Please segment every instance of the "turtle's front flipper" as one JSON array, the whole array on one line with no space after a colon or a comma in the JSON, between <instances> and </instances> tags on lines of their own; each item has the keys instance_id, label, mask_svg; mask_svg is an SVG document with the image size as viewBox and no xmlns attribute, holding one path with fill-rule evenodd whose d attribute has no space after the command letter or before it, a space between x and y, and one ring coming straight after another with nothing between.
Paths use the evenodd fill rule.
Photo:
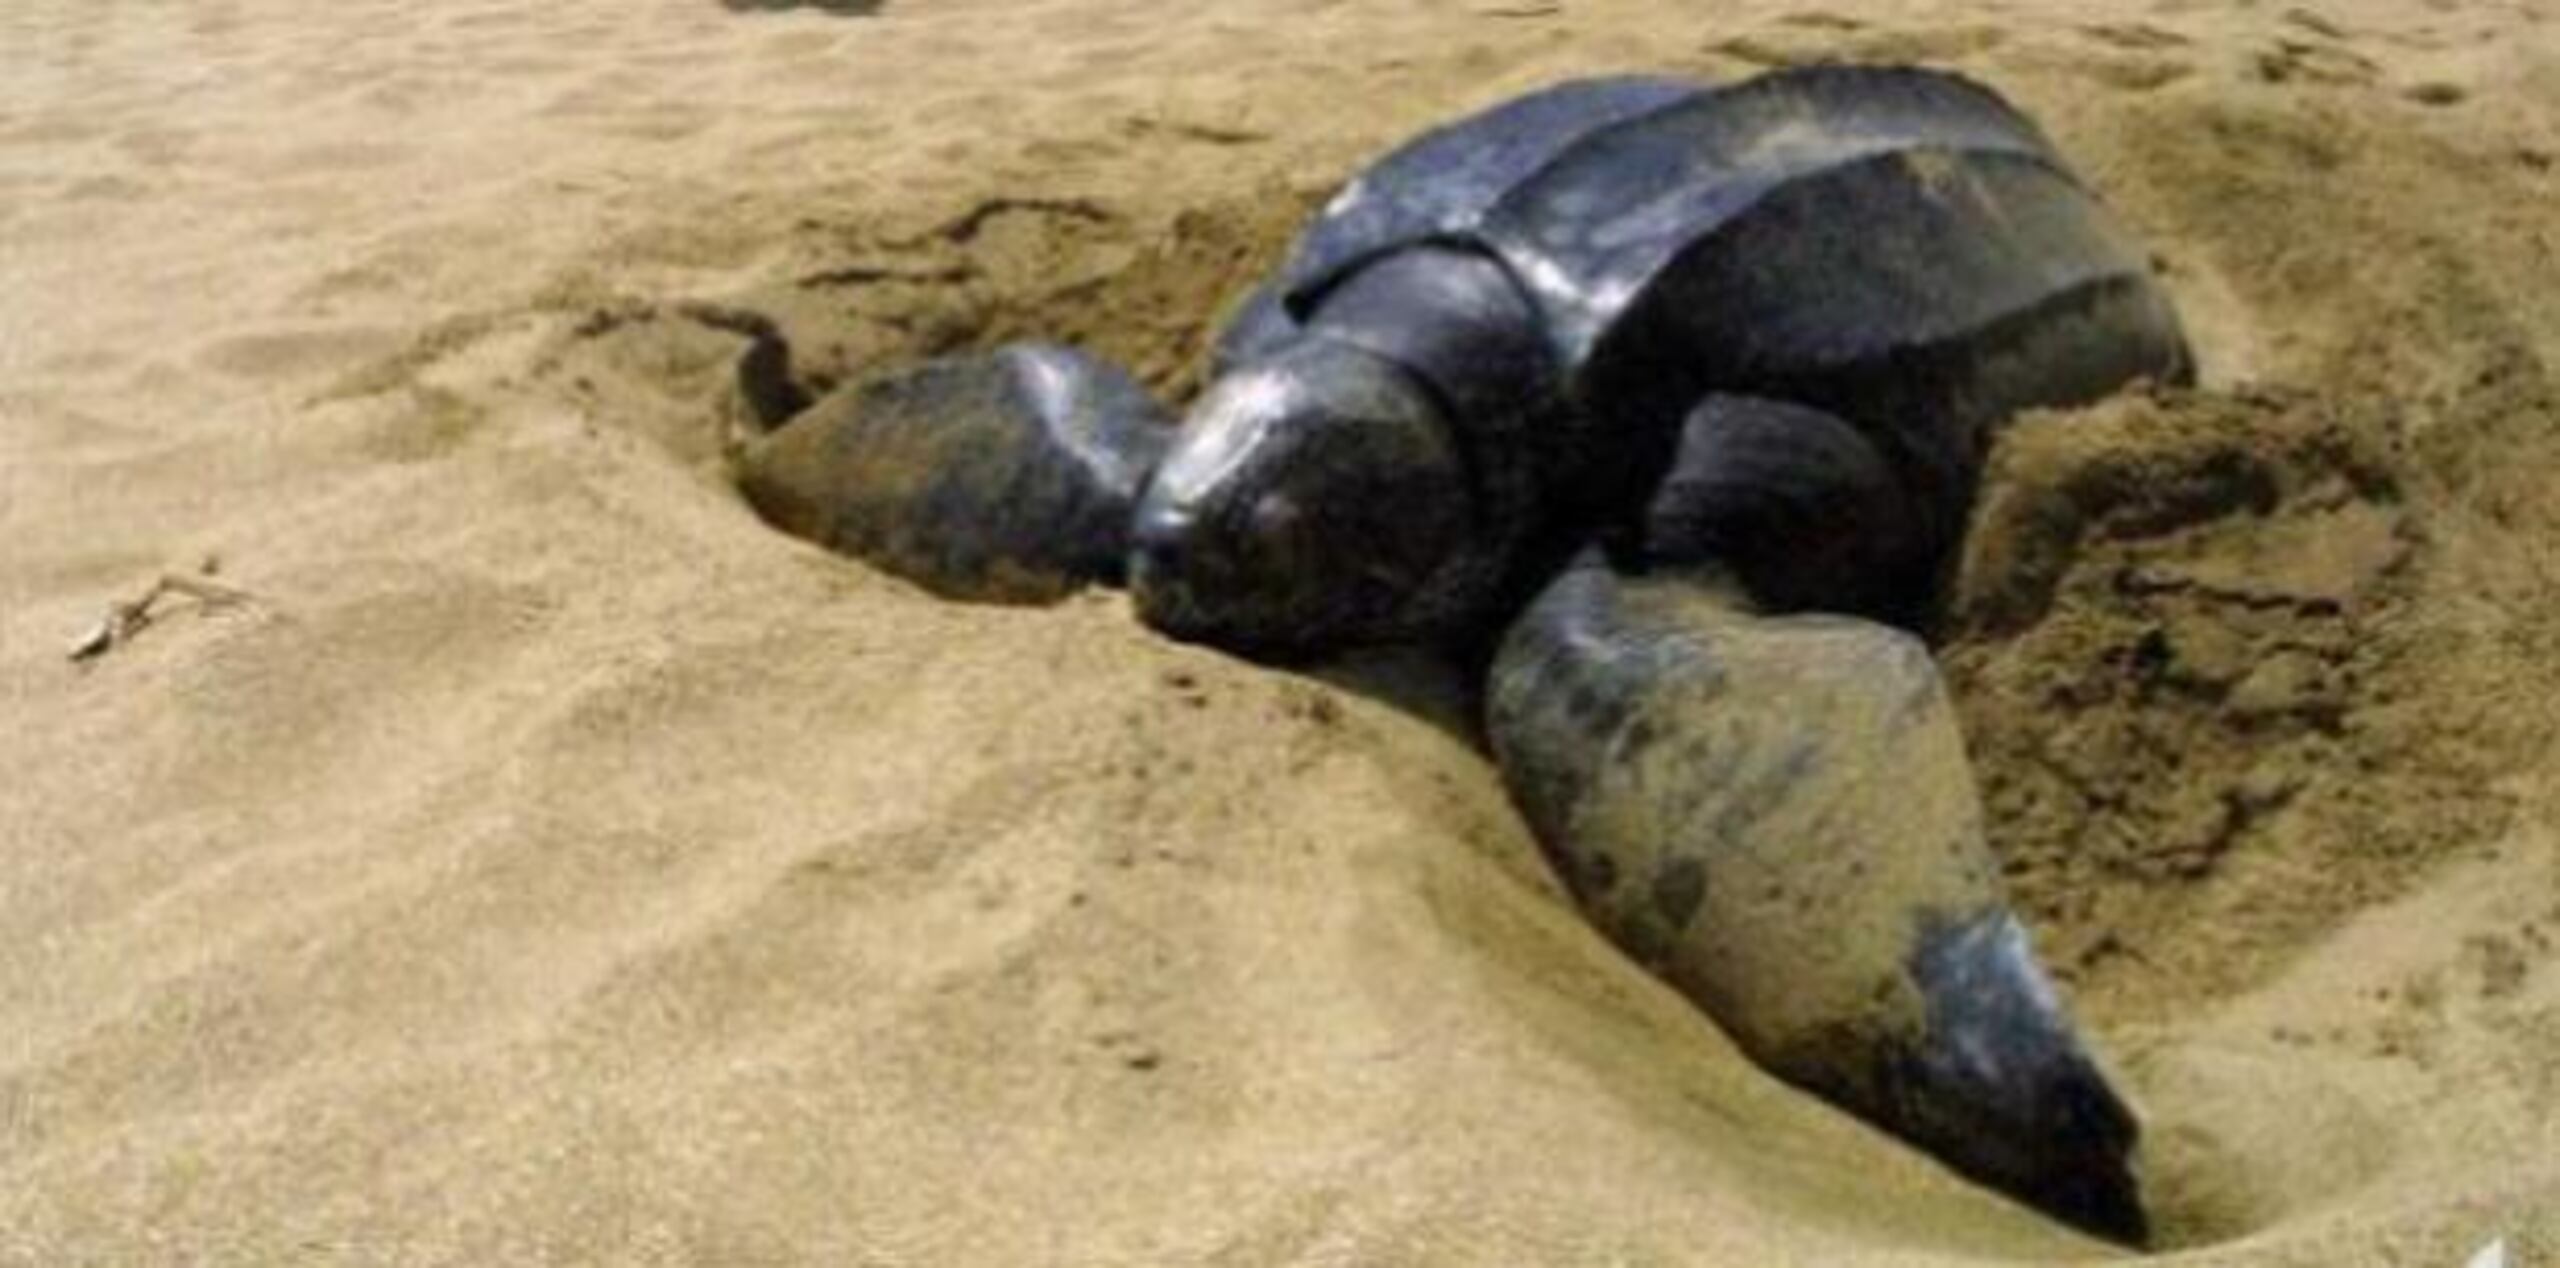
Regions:
<instances>
[{"instance_id":1,"label":"turtle's front flipper","mask_svg":"<svg viewBox=\"0 0 2560 1268\"><path fill-rule=\"evenodd\" d=\"M2123 1241L2141 1242L2147 1226L2129 1164L2137 1124L2088 1055L2003 898L1956 719L1925 646L1905 632L1854 617L1763 615L1736 583L1699 568L1623 576L1589 551L1535 600L1500 645L1490 676L1487 731L1515 798L1592 920L1620 945L1699 1004L1761 1065L1916 1143L1953 1167L2080 1227Z\"/></svg>"},{"instance_id":2,"label":"turtle's front flipper","mask_svg":"<svg viewBox=\"0 0 2560 1268\"><path fill-rule=\"evenodd\" d=\"M1043 344L1014 344L857 382L818 402L745 453L738 478L746 497L776 527L870 562L952 598L1019 602L1056 598L1082 585L1122 578L1134 501L1172 436L1171 418L1137 383L1113 366L1071 349Z\"/></svg>"}]
</instances>

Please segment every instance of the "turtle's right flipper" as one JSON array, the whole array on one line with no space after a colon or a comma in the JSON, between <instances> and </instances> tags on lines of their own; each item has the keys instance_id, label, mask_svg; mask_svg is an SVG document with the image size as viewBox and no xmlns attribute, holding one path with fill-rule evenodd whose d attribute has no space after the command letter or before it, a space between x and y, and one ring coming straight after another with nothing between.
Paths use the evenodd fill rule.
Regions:
<instances>
[{"instance_id":1,"label":"turtle's right flipper","mask_svg":"<svg viewBox=\"0 0 2560 1268\"><path fill-rule=\"evenodd\" d=\"M864 380L839 389L751 447L740 462L739 483L748 499L772 524L956 598L1016 602L1053 599L1086 584L1118 582L1124 573L1132 506L1172 435L1171 416L1136 383L1115 367L1072 349L1044 344L1013 344Z\"/></svg>"},{"instance_id":2,"label":"turtle's right flipper","mask_svg":"<svg viewBox=\"0 0 2560 1268\"><path fill-rule=\"evenodd\" d=\"M1697 1003L1764 1067L1911 1141L1957 1170L2087 1230L2138 1244L2147 1228L2130 1162L2138 1125L2085 1050L2003 897L1956 719L1925 646L1905 632L1854 617L1763 615L1733 581L1700 569L1625 576L1588 551L1531 604L1499 646L1489 679L1487 731L1514 797L1590 918L1614 941Z\"/></svg>"}]
</instances>

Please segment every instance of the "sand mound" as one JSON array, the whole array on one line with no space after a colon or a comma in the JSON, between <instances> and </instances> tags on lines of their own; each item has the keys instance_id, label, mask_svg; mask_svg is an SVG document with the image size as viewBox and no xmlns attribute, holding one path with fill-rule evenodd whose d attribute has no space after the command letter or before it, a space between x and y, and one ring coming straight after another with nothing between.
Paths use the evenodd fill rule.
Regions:
<instances>
[{"instance_id":1,"label":"sand mound","mask_svg":"<svg viewBox=\"0 0 2560 1268\"><path fill-rule=\"evenodd\" d=\"M1027 609L949 604L765 530L726 484L722 446L742 420L874 366L1031 333L1086 343L1177 397L1195 385L1204 333L1336 178L1412 127L1558 75L1641 66L1730 74L1807 57L1922 58L1979 74L2029 106L2155 246L2207 360L2201 389L2023 422L1998 456L1947 648L2015 885L2151 1120L2150 1183L2168 1237L2198 1262L2448 1264L2502 1234L2522 1263L2560 1257L2559 521L2554 228L2560 51L2540 11L2363 2L2287 10L1732 5L1165 6L1106 0L800 7L234 4L152 9L33 0L1 18L0 277L16 305L0 353L0 690L17 722L0 809L0 1258L24 1262L1976 1262L2104 1255L1767 1079L1572 916L1468 733L1465 684L1393 657L1289 675L1148 637L1110 595ZM61 656L108 602L210 561L252 604L173 609L85 669Z\"/></svg>"}]
</instances>

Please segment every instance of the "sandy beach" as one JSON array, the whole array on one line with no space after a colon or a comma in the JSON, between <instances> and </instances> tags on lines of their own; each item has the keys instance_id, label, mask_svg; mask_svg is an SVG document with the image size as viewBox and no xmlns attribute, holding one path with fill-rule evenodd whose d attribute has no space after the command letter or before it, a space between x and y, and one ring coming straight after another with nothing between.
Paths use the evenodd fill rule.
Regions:
<instances>
[{"instance_id":1,"label":"sandy beach","mask_svg":"<svg viewBox=\"0 0 2560 1268\"><path fill-rule=\"evenodd\" d=\"M2146 1121L2145 1184L2170 1263L2455 1266L2499 1238L2516 1265L2560 1264L2560 73L2560 8L2541 0L1858 2L901 0L828 4L16 0L0 10L0 1164L0 1264L2046 1264L2120 1259L1762 1074L1686 1002L1621 958L1572 911L1475 739L1467 683L1419 656L1381 653L1290 673L1154 637L1107 591L1040 608L959 605L767 529L730 482L740 356L766 331L812 390L927 355L1035 335L1084 344L1181 399L1217 322L1336 183L1416 128L1564 76L1643 69L1728 77L1807 60L1918 61L1975 75L2030 110L2157 256L2202 359L2201 385L2018 422L1994 456L1943 649L2015 897ZM104 655L67 658L103 616L168 575L190 584Z\"/></svg>"}]
</instances>

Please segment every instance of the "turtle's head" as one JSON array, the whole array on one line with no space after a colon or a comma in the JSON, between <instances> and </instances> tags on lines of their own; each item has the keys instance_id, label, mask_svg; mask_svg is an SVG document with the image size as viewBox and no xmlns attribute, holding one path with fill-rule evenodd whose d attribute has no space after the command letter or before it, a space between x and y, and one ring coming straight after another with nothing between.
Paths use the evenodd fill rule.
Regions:
<instances>
[{"instance_id":1,"label":"turtle's head","mask_svg":"<svg viewBox=\"0 0 2560 1268\"><path fill-rule=\"evenodd\" d=\"M1329 340L1307 339L1219 379L1197 402L1137 506L1129 575L1142 619L1172 637L1278 654L1437 632L1481 557L1473 488L1447 419L1419 380L1383 359Z\"/></svg>"}]
</instances>

